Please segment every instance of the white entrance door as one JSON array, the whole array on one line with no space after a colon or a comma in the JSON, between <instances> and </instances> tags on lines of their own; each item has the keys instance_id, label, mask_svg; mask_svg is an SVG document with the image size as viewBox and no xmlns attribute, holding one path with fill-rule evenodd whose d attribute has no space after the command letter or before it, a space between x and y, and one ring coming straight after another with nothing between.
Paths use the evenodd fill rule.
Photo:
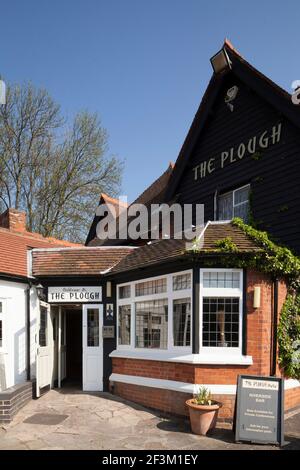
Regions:
<instances>
[{"instance_id":1,"label":"white entrance door","mask_svg":"<svg viewBox=\"0 0 300 470\"><path fill-rule=\"evenodd\" d=\"M38 398L40 395L40 389L49 385L51 386L53 365L53 326L50 314L50 305L44 302L40 302L40 307L37 325L37 343L36 366L36 394Z\"/></svg>"},{"instance_id":2,"label":"white entrance door","mask_svg":"<svg viewBox=\"0 0 300 470\"><path fill-rule=\"evenodd\" d=\"M87 305L83 305L83 391L103 391L103 345L102 334L103 312L103 306L98 304L91 304Z\"/></svg>"}]
</instances>

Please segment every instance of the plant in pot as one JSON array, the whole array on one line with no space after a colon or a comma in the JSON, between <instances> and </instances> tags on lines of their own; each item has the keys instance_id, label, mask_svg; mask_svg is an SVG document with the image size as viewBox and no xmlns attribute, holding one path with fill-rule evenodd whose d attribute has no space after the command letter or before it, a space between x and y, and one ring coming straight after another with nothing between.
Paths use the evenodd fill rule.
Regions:
<instances>
[{"instance_id":1,"label":"plant in pot","mask_svg":"<svg viewBox=\"0 0 300 470\"><path fill-rule=\"evenodd\" d=\"M189 410L190 420L191 426L193 433L201 435L206 435L208 431L214 429L216 425L217 420L218 412L222 404L212 399L211 393L209 389L205 387L200 387L199 391L193 398L186 401L186 405L188 406Z\"/></svg>"}]
</instances>

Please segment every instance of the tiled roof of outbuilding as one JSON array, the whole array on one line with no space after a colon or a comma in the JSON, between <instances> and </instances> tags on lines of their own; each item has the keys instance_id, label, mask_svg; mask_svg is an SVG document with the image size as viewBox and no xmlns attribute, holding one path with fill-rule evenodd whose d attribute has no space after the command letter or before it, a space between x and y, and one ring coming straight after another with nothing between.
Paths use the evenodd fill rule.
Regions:
<instances>
[{"instance_id":1,"label":"tiled roof of outbuilding","mask_svg":"<svg viewBox=\"0 0 300 470\"><path fill-rule=\"evenodd\" d=\"M98 276L118 263L131 252L135 248L125 247L83 247L73 249L33 250L32 255L32 274L37 277L50 276L84 276L96 275Z\"/></svg>"},{"instance_id":2,"label":"tiled roof of outbuilding","mask_svg":"<svg viewBox=\"0 0 300 470\"><path fill-rule=\"evenodd\" d=\"M81 245L61 240L53 238L46 238L37 233L12 231L5 228L0 228L0 274L27 277L27 253L29 249L36 248L70 247L75 247Z\"/></svg>"},{"instance_id":3,"label":"tiled roof of outbuilding","mask_svg":"<svg viewBox=\"0 0 300 470\"><path fill-rule=\"evenodd\" d=\"M187 250L191 247L191 243L184 240L172 239L166 239L164 240L159 240L135 249L132 253L122 259L110 272L110 274L115 274L136 269L144 268L151 265L160 264L164 262L170 261L183 256L188 252ZM220 253L217 248L216 242L225 238L230 238L237 247L239 251L245 253L256 252L261 250L243 231L229 222L221 223L208 222L201 236L202 244L198 255Z\"/></svg>"},{"instance_id":4,"label":"tiled roof of outbuilding","mask_svg":"<svg viewBox=\"0 0 300 470\"><path fill-rule=\"evenodd\" d=\"M86 247L70 249L54 249L46 250L40 249L32 251L32 274L37 277L58 276L86 276L90 275L97 276L107 274L111 275L162 264L188 255L192 243L182 239L167 239L155 241L140 247L121 246L117 247ZM241 253L250 253L260 251L259 247L240 229L229 222L209 222L201 234L201 247L198 251L199 255L220 254L215 242L229 237Z\"/></svg>"}]
</instances>

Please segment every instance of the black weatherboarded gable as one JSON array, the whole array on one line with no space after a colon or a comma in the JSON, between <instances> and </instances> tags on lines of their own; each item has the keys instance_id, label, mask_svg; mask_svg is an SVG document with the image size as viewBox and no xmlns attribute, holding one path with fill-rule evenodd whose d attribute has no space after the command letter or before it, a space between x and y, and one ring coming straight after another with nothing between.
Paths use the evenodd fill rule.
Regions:
<instances>
[{"instance_id":1,"label":"black weatherboarded gable","mask_svg":"<svg viewBox=\"0 0 300 470\"><path fill-rule=\"evenodd\" d=\"M225 74L213 76L176 163L167 193L168 201L178 194L180 203L203 203L205 207L205 220L212 220L216 219L217 199L218 195L247 184L251 184L250 208L252 217L258 228L269 232L276 240L300 253L300 131L300 108L292 104L291 97L247 63L225 42L225 47L232 62L232 70ZM234 108L232 113L224 100L228 89L234 86L238 86L238 94L233 102ZM269 141L267 149L259 146L259 139L265 131ZM249 154L247 147L250 139L256 138L256 150ZM236 154L241 143L246 147L244 154L241 146L241 158ZM222 168L222 152L228 152L229 156L224 160ZM230 163L230 148L235 149ZM207 166L211 158L211 174ZM206 164L206 173L204 177L203 168Z\"/></svg>"}]
</instances>

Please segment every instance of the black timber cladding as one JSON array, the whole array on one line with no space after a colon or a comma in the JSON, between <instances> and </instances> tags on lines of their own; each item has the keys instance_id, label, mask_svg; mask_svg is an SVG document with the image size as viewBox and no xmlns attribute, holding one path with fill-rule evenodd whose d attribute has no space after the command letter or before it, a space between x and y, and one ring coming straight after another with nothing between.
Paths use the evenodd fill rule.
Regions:
<instances>
[{"instance_id":1,"label":"black timber cladding","mask_svg":"<svg viewBox=\"0 0 300 470\"><path fill-rule=\"evenodd\" d=\"M201 203L205 205L205 220L214 220L214 197L216 190L219 194L249 183L251 186L251 209L253 218L259 229L267 230L275 239L300 253L300 155L300 132L288 119L235 76L233 72L226 76L203 129L190 156L176 188L176 194L180 194L180 203ZM277 126L280 122L282 126L280 141L266 149L257 148L258 154L250 155L246 152L245 156L240 160L217 169L202 179L195 180L193 168L211 157L218 159L222 151L229 151L231 147L237 148L241 142L246 144L251 137L259 136L266 130L271 133L273 126ZM235 84L239 89L237 97L234 101L234 112L230 111L223 100L227 90Z\"/></svg>"}]
</instances>

